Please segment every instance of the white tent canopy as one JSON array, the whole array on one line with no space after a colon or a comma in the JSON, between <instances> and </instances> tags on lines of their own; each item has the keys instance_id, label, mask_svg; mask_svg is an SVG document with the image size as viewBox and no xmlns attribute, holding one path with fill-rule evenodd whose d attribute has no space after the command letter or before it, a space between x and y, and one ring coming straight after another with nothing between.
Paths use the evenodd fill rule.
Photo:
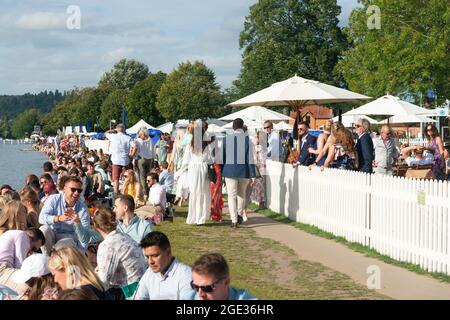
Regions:
<instances>
[{"instance_id":1,"label":"white tent canopy","mask_svg":"<svg viewBox=\"0 0 450 320\"><path fill-rule=\"evenodd\" d=\"M166 123L157 127L156 129L162 131L163 133L167 133L171 134L173 132L174 124L170 122L169 122L167 123Z\"/></svg>"},{"instance_id":2,"label":"white tent canopy","mask_svg":"<svg viewBox=\"0 0 450 320\"><path fill-rule=\"evenodd\" d=\"M379 115L388 116L403 115L401 116L410 115L418 115L430 113L430 110L417 106L408 102L404 101L397 97L389 95L386 95L362 106L345 113L344 115Z\"/></svg>"},{"instance_id":3,"label":"white tent canopy","mask_svg":"<svg viewBox=\"0 0 450 320\"><path fill-rule=\"evenodd\" d=\"M148 129L153 129L155 128L143 120L141 119L133 126L127 129L126 132L128 134L137 134L137 132L141 129L139 128L146 127L148 131Z\"/></svg>"},{"instance_id":4,"label":"white tent canopy","mask_svg":"<svg viewBox=\"0 0 450 320\"><path fill-rule=\"evenodd\" d=\"M437 121L435 120L422 115L408 115L406 116L402 115L398 115L389 118L389 123L392 124L404 124L425 123L436 123ZM383 124L387 123L387 119L379 122Z\"/></svg>"},{"instance_id":5,"label":"white tent canopy","mask_svg":"<svg viewBox=\"0 0 450 320\"><path fill-rule=\"evenodd\" d=\"M353 127L353 125L357 123L358 119L363 118L367 120L372 124L377 124L378 122L374 119L364 115L348 115L344 114L343 116L342 114L342 124L347 128ZM333 118L333 120L334 122L339 121L339 117L337 116Z\"/></svg>"},{"instance_id":6,"label":"white tent canopy","mask_svg":"<svg viewBox=\"0 0 450 320\"><path fill-rule=\"evenodd\" d=\"M354 100L361 100L370 99L370 97L316 81L298 77L297 75L289 79L279 82L273 84L269 87L229 104L229 106L293 106L316 105L322 103L331 103L346 102Z\"/></svg>"},{"instance_id":7,"label":"white tent canopy","mask_svg":"<svg viewBox=\"0 0 450 320\"><path fill-rule=\"evenodd\" d=\"M290 117L278 112L276 112L267 108L259 106L252 106L247 108L223 117L218 120L231 121L237 118L244 118L256 121L263 122L266 120L277 121L288 121L291 119Z\"/></svg>"},{"instance_id":8,"label":"white tent canopy","mask_svg":"<svg viewBox=\"0 0 450 320\"><path fill-rule=\"evenodd\" d=\"M215 124L210 124L209 123L207 132L214 133L223 133L227 130L226 129Z\"/></svg>"}]
</instances>

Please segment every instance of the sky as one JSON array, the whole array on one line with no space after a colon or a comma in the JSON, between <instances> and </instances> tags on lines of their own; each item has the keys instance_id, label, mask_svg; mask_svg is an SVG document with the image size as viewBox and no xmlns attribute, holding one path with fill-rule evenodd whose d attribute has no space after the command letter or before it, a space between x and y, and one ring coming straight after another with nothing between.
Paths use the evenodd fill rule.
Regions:
<instances>
[{"instance_id":1,"label":"sky","mask_svg":"<svg viewBox=\"0 0 450 320\"><path fill-rule=\"evenodd\" d=\"M45 90L68 90L78 87L95 86L103 73L111 69L120 58L135 59L148 65L151 72L163 71L167 73L176 68L178 63L188 60L201 60L215 72L217 81L223 89L229 87L239 74L241 58L238 41L245 17L249 12L249 8L257 0L197 0L193 1L179 0L68 0L0 0L0 94L14 94L35 93ZM340 18L341 25L347 25L351 10L358 5L357 0L337 0L343 9ZM80 14L78 20L76 15L78 8Z\"/></svg>"}]
</instances>

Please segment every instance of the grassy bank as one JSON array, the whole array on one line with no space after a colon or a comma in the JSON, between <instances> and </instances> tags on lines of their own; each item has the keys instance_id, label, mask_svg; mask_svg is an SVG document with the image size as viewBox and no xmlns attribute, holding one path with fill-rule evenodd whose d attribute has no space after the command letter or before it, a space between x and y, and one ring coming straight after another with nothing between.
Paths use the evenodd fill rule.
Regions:
<instances>
[{"instance_id":1,"label":"grassy bank","mask_svg":"<svg viewBox=\"0 0 450 320\"><path fill-rule=\"evenodd\" d=\"M204 226L193 226L185 224L187 208L177 208L177 213L173 223L166 222L157 229L167 234L171 242L174 254L185 263L192 264L196 258L205 253L218 252L225 256L230 266L233 286L244 288L260 299L381 299L385 297L356 283L347 276L326 267L320 264L302 260L289 248L277 242L267 239L258 237L253 230L244 226L237 229L231 229L229 221L221 223L211 222Z\"/></svg>"}]
</instances>

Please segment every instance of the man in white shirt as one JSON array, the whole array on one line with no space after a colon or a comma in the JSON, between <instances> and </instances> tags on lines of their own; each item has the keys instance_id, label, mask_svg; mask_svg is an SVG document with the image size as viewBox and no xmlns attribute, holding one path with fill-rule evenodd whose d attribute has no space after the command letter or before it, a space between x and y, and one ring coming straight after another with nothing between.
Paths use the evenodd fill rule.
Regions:
<instances>
[{"instance_id":1,"label":"man in white shirt","mask_svg":"<svg viewBox=\"0 0 450 320\"><path fill-rule=\"evenodd\" d=\"M426 165L432 165L434 159L433 155L428 152L424 155L424 147L420 146L410 146L412 147L407 147L402 149L402 156L405 160L405 163L409 166L413 166L417 165L421 166ZM410 155L411 150L412 151L414 156L410 156Z\"/></svg>"},{"instance_id":2,"label":"man in white shirt","mask_svg":"<svg viewBox=\"0 0 450 320\"><path fill-rule=\"evenodd\" d=\"M190 284L192 280L192 275L191 268L187 265L181 262L172 255L170 243L166 235L158 231L154 231L145 236L141 241L140 245L143 249L145 257L147 258L149 267L139 282L135 296L135 300L180 300L187 296L192 295L193 290Z\"/></svg>"},{"instance_id":3,"label":"man in white shirt","mask_svg":"<svg viewBox=\"0 0 450 320\"><path fill-rule=\"evenodd\" d=\"M166 191L164 187L159 182L159 177L157 173L151 172L147 177L147 183L150 189L148 200L146 206L142 207L135 211L137 215L145 219L151 220L157 224L162 220L166 204Z\"/></svg>"},{"instance_id":4,"label":"man in white shirt","mask_svg":"<svg viewBox=\"0 0 450 320\"><path fill-rule=\"evenodd\" d=\"M268 140L267 157L275 161L280 161L280 159L283 153L283 150L281 140L279 135L277 132L273 131L273 124L272 122L268 120L264 122L264 128L266 131L268 135Z\"/></svg>"},{"instance_id":5,"label":"man in white shirt","mask_svg":"<svg viewBox=\"0 0 450 320\"><path fill-rule=\"evenodd\" d=\"M125 128L123 124L118 124L115 130L109 130L105 132L105 136L110 142L110 149L112 165L112 177L114 188L115 195L119 193L119 179L126 169L129 163L130 148L134 146L134 144L129 136L125 134Z\"/></svg>"}]
</instances>

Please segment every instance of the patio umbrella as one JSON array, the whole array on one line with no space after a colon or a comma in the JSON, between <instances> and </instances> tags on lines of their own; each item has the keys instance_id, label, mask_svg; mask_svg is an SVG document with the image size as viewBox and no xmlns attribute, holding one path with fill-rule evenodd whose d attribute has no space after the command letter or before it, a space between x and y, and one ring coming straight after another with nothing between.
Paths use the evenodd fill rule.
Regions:
<instances>
[{"instance_id":1,"label":"patio umbrella","mask_svg":"<svg viewBox=\"0 0 450 320\"><path fill-rule=\"evenodd\" d=\"M399 115L403 116L412 115L420 115L430 113L430 110L417 106L392 95L386 95L362 106L347 112L343 115L369 115L392 116Z\"/></svg>"},{"instance_id":2,"label":"patio umbrella","mask_svg":"<svg viewBox=\"0 0 450 320\"><path fill-rule=\"evenodd\" d=\"M360 115L342 115L341 123L347 128L353 127L353 125L357 122L359 118L364 118L368 120L371 124L379 124L377 123L379 122L374 119L364 115L358 116ZM339 121L339 117L338 116L333 118L333 121Z\"/></svg>"},{"instance_id":3,"label":"patio umbrella","mask_svg":"<svg viewBox=\"0 0 450 320\"><path fill-rule=\"evenodd\" d=\"M303 78L295 76L287 80L275 83L269 87L229 104L229 106L289 106L295 111L297 111L296 122L298 123L300 119L300 109L307 105L315 105L329 103L336 103L370 99L370 97L316 81ZM297 135L296 129L294 131L294 140ZM298 143L298 151L300 145Z\"/></svg>"},{"instance_id":4,"label":"patio umbrella","mask_svg":"<svg viewBox=\"0 0 450 320\"><path fill-rule=\"evenodd\" d=\"M396 115L398 116L389 117L391 118L381 121L380 120L380 124L399 124L403 125L407 128L408 134L408 141L409 143L410 135L410 130L411 124L415 124L419 123L422 126L423 123L435 123L439 121L427 117L423 115Z\"/></svg>"},{"instance_id":5,"label":"patio umbrella","mask_svg":"<svg viewBox=\"0 0 450 320\"><path fill-rule=\"evenodd\" d=\"M244 117L248 119L259 121L271 120L272 121L288 121L292 118L290 117L278 112L276 112L267 108L259 106L252 106L247 108L231 114L225 116L219 119L220 120L228 121L232 121L237 118L242 118Z\"/></svg>"},{"instance_id":6,"label":"patio umbrella","mask_svg":"<svg viewBox=\"0 0 450 320\"><path fill-rule=\"evenodd\" d=\"M274 124L274 130L281 131L292 131L293 127L293 125L291 125L285 122L282 122Z\"/></svg>"}]
</instances>

